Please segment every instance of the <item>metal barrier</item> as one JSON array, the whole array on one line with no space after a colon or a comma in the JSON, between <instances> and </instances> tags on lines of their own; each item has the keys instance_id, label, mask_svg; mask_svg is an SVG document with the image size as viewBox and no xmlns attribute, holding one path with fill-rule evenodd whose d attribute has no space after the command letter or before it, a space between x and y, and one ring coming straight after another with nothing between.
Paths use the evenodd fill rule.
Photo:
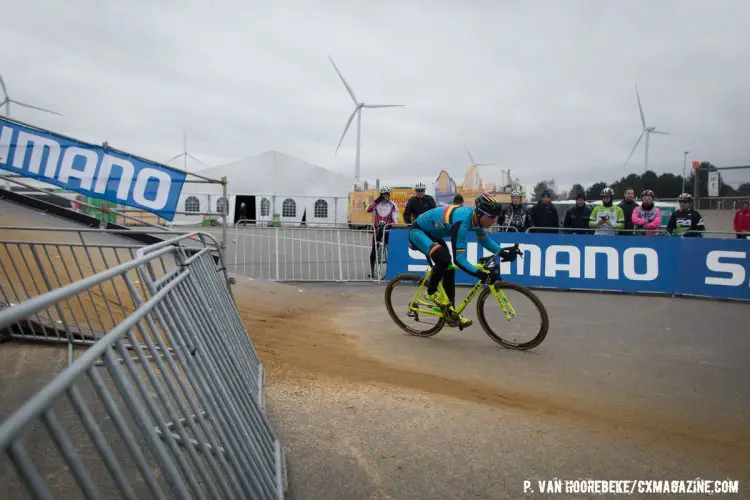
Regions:
<instances>
[{"instance_id":1,"label":"metal barrier","mask_svg":"<svg viewBox=\"0 0 750 500\"><path fill-rule=\"evenodd\" d=\"M18 327L33 317L55 316L69 334L71 325L93 320L85 302L98 290L112 290L119 301L109 304L105 330L87 350L0 425L0 448L13 464L17 475L0 460L0 480L6 498L21 498L24 489L34 498L54 498L52 491L70 498L97 498L117 496L128 498L282 498L285 481L281 446L262 408L262 366L235 308L222 268L215 262L207 245L190 257L181 244L193 236L204 242L211 235L193 233L136 250L135 258L0 311L0 330ZM160 269L161 263L171 259L176 265L170 269Z\"/></svg>"},{"instance_id":2,"label":"metal barrier","mask_svg":"<svg viewBox=\"0 0 750 500\"><path fill-rule=\"evenodd\" d=\"M709 234L707 235L717 234L715 235L734 236L738 239L739 235L745 238L750 238L750 232L740 233L732 231L707 231L689 230L681 233L680 237L693 237L697 234L704 235Z\"/></svg>"},{"instance_id":3,"label":"metal barrier","mask_svg":"<svg viewBox=\"0 0 750 500\"><path fill-rule=\"evenodd\" d=\"M167 234L173 238L176 233L164 231L105 230L93 229L21 227L17 226L0 226L0 308L14 305L90 276L135 258L138 245L103 243L107 236L136 233ZM113 327L112 318L118 319L133 308L133 304L124 300L117 289L101 285L73 301L69 300L62 302L53 311L42 311L10 330L11 337L18 339L69 344L69 361L72 357L72 345L91 345L106 331ZM155 271L161 276L177 266L174 259L168 255L159 258ZM182 240L197 250L202 244L193 237ZM133 282L145 290L145 285L134 275ZM13 238L30 237L39 241L23 241ZM66 320L64 311L74 312Z\"/></svg>"},{"instance_id":4,"label":"metal barrier","mask_svg":"<svg viewBox=\"0 0 750 500\"><path fill-rule=\"evenodd\" d=\"M576 228L554 227L530 227L524 232L528 234L537 232L548 233L571 234L590 233L594 234L597 228ZM630 233L632 235L645 235L644 232L656 232L656 234L651 236L668 235L665 228L660 228L656 229L613 229L614 232L606 235L606 236Z\"/></svg>"},{"instance_id":5,"label":"metal barrier","mask_svg":"<svg viewBox=\"0 0 750 500\"><path fill-rule=\"evenodd\" d=\"M387 245L376 244L373 252L373 239L378 232L373 225L363 229L346 229L332 225L320 224L310 227L295 223L274 222L246 220L236 222L233 245L229 247L227 260L232 263L230 267L233 272L252 278L279 281L370 281L383 282L387 267ZM392 229L409 229L409 224L387 224L383 230L383 243ZM491 231L518 231L514 227L492 226Z\"/></svg>"},{"instance_id":6,"label":"metal barrier","mask_svg":"<svg viewBox=\"0 0 750 500\"><path fill-rule=\"evenodd\" d=\"M234 245L227 248L227 262L231 262L231 271L255 279L283 281L362 281L372 279L369 261L374 232L372 228L365 230L317 227L313 228L284 226L280 227L271 227L252 225L235 225Z\"/></svg>"}]
</instances>

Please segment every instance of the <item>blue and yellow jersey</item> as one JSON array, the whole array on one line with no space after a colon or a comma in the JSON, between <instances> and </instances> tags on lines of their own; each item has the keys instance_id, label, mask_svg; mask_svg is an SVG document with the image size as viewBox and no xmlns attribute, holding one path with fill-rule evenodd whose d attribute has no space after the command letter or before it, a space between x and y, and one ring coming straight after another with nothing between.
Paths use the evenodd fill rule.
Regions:
<instances>
[{"instance_id":1,"label":"blue and yellow jersey","mask_svg":"<svg viewBox=\"0 0 750 500\"><path fill-rule=\"evenodd\" d=\"M499 245L489 237L485 229L480 226L473 226L473 219L474 207L460 206L451 205L451 206L433 208L419 216L412 227L421 230L432 239L441 239L450 238L454 263L469 274L476 274L479 270L468 262L466 254L468 232L474 232L480 244L492 253L496 253L500 251Z\"/></svg>"}]
</instances>

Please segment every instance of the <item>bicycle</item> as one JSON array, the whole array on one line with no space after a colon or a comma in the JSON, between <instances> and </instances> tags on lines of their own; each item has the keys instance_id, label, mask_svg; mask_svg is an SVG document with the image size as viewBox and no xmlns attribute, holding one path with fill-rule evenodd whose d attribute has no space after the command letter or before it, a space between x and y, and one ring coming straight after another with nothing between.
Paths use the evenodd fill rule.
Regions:
<instances>
[{"instance_id":1,"label":"bicycle","mask_svg":"<svg viewBox=\"0 0 750 500\"><path fill-rule=\"evenodd\" d=\"M500 261L514 261L516 256L523 256L517 245L507 248L491 256L480 258L477 267L489 271L491 285L485 280L478 279L462 303L457 307L439 307L423 298L422 294L426 289L432 271L432 267L428 258L428 269L424 277L416 274L402 273L392 278L388 283L385 290L385 303L390 316L399 327L411 335L426 337L434 336L446 325L463 330L458 321L458 316L463 312L478 293L477 306L478 319L484 331L492 340L506 348L517 350L527 350L537 347L546 337L549 326L549 316L543 303L532 291L521 285L502 280L499 274ZM494 297L505 317L506 321L510 322L518 317L515 309L506 295L505 290L513 290L530 299L540 317L540 324L532 339L526 342L518 342L505 338L493 330L487 318L486 309L491 302L486 302L490 296ZM395 285L409 281L415 282L418 287L406 306L409 324L399 318L394 307L392 297ZM415 325L420 324L420 315L437 318L437 324L424 331L417 330ZM440 292L445 293L442 282L438 285Z\"/></svg>"},{"instance_id":2,"label":"bicycle","mask_svg":"<svg viewBox=\"0 0 750 500\"><path fill-rule=\"evenodd\" d=\"M374 269L373 278L379 281L384 280L387 274L387 246L385 243L385 236L393 224L386 224L379 227L381 228L374 228L374 236L376 239L376 257ZM380 239L377 239L378 233L382 230L382 235Z\"/></svg>"}]
</instances>

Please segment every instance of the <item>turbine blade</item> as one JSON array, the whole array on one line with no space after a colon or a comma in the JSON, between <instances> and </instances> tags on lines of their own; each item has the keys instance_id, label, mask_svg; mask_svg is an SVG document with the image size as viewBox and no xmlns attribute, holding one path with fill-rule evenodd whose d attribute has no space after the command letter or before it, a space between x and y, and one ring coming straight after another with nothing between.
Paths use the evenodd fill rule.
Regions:
<instances>
[{"instance_id":1,"label":"turbine blade","mask_svg":"<svg viewBox=\"0 0 750 500\"><path fill-rule=\"evenodd\" d=\"M643 131L636 142L628 157L625 162L625 166L627 166L627 164L632 155L640 142L640 141L645 133L645 131Z\"/></svg>"},{"instance_id":2,"label":"turbine blade","mask_svg":"<svg viewBox=\"0 0 750 500\"><path fill-rule=\"evenodd\" d=\"M207 164L198 159L192 155L190 154L185 155L189 158L193 159L193 160L198 162L205 166L209 166Z\"/></svg>"},{"instance_id":3,"label":"turbine blade","mask_svg":"<svg viewBox=\"0 0 750 500\"><path fill-rule=\"evenodd\" d=\"M670 133L656 130L654 130L650 133L666 135L670 135Z\"/></svg>"},{"instance_id":4,"label":"turbine blade","mask_svg":"<svg viewBox=\"0 0 750 500\"><path fill-rule=\"evenodd\" d=\"M346 81L340 71L339 71L332 58L329 55L329 60L330 60L335 70L342 81L348 92L356 105L358 102L354 94L352 89Z\"/></svg>"},{"instance_id":5,"label":"turbine blade","mask_svg":"<svg viewBox=\"0 0 750 500\"><path fill-rule=\"evenodd\" d=\"M6 100L10 98L9 97L7 91L7 87L1 74L0 77L0 86L2 89L5 96Z\"/></svg>"},{"instance_id":6,"label":"turbine blade","mask_svg":"<svg viewBox=\"0 0 750 500\"><path fill-rule=\"evenodd\" d=\"M359 108L355 108L353 112L347 122L345 128L338 144L335 152L334 155L337 153L344 138L348 130L348 129L352 122Z\"/></svg>"},{"instance_id":7,"label":"turbine blade","mask_svg":"<svg viewBox=\"0 0 750 500\"><path fill-rule=\"evenodd\" d=\"M404 107L407 105L374 105L366 104L362 106L366 108L379 108L398 107Z\"/></svg>"},{"instance_id":8,"label":"turbine blade","mask_svg":"<svg viewBox=\"0 0 750 500\"><path fill-rule=\"evenodd\" d=\"M1 103L0 101L0 106L2 106L6 104L8 102L9 102L8 98L6 97Z\"/></svg>"},{"instance_id":9,"label":"turbine blade","mask_svg":"<svg viewBox=\"0 0 750 500\"><path fill-rule=\"evenodd\" d=\"M186 153L181 153L177 155L166 161L165 163L168 163L184 155Z\"/></svg>"},{"instance_id":10,"label":"turbine blade","mask_svg":"<svg viewBox=\"0 0 750 500\"><path fill-rule=\"evenodd\" d=\"M646 126L646 123L645 116L641 103L638 91L637 84L636 87L636 91L639 109L643 127L645 130Z\"/></svg>"},{"instance_id":11,"label":"turbine blade","mask_svg":"<svg viewBox=\"0 0 750 500\"><path fill-rule=\"evenodd\" d=\"M468 148L465 144L464 146L466 151L470 159L472 165L476 165L476 163L468 149Z\"/></svg>"},{"instance_id":12,"label":"turbine blade","mask_svg":"<svg viewBox=\"0 0 750 500\"><path fill-rule=\"evenodd\" d=\"M63 115L57 112L53 111L43 108L23 103L15 100L9 99L8 98L8 102L11 102L20 106L28 108L46 112L60 116L64 116Z\"/></svg>"}]
</instances>

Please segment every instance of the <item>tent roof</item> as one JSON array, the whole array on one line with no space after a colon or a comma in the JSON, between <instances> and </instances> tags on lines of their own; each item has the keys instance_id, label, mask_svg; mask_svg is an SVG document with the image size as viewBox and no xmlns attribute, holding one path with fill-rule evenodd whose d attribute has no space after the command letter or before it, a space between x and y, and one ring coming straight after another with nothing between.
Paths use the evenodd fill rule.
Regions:
<instances>
[{"instance_id":1,"label":"tent roof","mask_svg":"<svg viewBox=\"0 0 750 500\"><path fill-rule=\"evenodd\" d=\"M287 193L291 195L328 196L347 196L352 189L354 182L345 176L276 151L272 151L227 164L201 170L199 174L216 179L227 176L229 194L256 194Z\"/></svg>"}]
</instances>

